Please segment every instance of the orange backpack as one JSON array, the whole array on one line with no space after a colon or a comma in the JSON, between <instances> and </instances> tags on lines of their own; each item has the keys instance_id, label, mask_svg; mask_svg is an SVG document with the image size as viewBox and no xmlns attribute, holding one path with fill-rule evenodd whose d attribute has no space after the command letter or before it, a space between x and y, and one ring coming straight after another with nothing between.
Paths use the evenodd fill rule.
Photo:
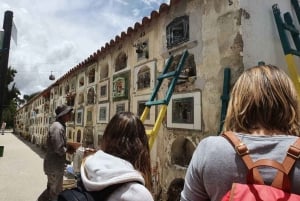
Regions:
<instances>
[{"instance_id":1,"label":"orange backpack","mask_svg":"<svg viewBox=\"0 0 300 201\"><path fill-rule=\"evenodd\" d=\"M253 162L249 154L249 151L246 145L237 138L233 132L225 132L221 135L226 138L233 146L238 155L241 157L248 169L247 180L247 184L233 183L231 189L223 196L222 201L242 201L240 200L249 201L273 201L277 200L284 201L300 201L300 195L292 194L290 192L291 186L290 184L289 173L293 166L295 162L300 156L300 138L297 139L295 143L291 145L284 160L282 164L274 160L266 159L257 160L256 162ZM277 174L272 182L271 186L265 184L257 168L262 166L266 166L274 168L278 170Z\"/></svg>"}]
</instances>

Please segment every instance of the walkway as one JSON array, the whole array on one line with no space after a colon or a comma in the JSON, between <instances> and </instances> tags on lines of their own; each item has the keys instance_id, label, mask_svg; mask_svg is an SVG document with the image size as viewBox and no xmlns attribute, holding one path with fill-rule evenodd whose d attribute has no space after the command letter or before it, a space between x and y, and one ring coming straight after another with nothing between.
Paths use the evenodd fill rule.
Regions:
<instances>
[{"instance_id":1,"label":"walkway","mask_svg":"<svg viewBox=\"0 0 300 201\"><path fill-rule=\"evenodd\" d=\"M43 158L44 154L42 150L38 146L34 145L29 142L24 140L18 136L14 135L12 132L7 130L4 136L0 134L0 146L4 146L4 150L3 157L0 157L0 201L35 201L39 195L46 187L46 177L43 172Z\"/></svg>"}]
</instances>

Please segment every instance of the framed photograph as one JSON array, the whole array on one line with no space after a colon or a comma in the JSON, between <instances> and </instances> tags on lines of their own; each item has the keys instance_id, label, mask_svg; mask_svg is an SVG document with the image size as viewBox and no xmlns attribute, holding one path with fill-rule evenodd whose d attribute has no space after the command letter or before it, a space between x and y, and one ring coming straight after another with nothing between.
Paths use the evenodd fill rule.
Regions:
<instances>
[{"instance_id":1,"label":"framed photograph","mask_svg":"<svg viewBox=\"0 0 300 201\"><path fill-rule=\"evenodd\" d=\"M130 71L126 71L115 75L113 77L111 90L113 102L114 101L128 100L129 93L130 89L129 82L130 84Z\"/></svg>"},{"instance_id":2,"label":"framed photograph","mask_svg":"<svg viewBox=\"0 0 300 201\"><path fill-rule=\"evenodd\" d=\"M109 103L102 103L104 104L100 104L99 103L98 108L97 123L108 123L109 119Z\"/></svg>"},{"instance_id":3,"label":"framed photograph","mask_svg":"<svg viewBox=\"0 0 300 201\"><path fill-rule=\"evenodd\" d=\"M202 123L201 114L201 96L200 92L194 92L192 93L173 94L173 95L170 100L167 111L167 126L171 128L179 128L186 129L201 130L201 121Z\"/></svg>"},{"instance_id":4,"label":"framed photograph","mask_svg":"<svg viewBox=\"0 0 300 201\"><path fill-rule=\"evenodd\" d=\"M133 114L134 112L137 116L141 117L141 116L143 112L145 107L145 103L149 100L150 96L151 95L142 95L144 96L139 96L133 97ZM156 112L155 114L156 108L156 106L152 106L148 115L145 120L144 124L148 124L153 125L155 122Z\"/></svg>"},{"instance_id":5,"label":"framed photograph","mask_svg":"<svg viewBox=\"0 0 300 201\"><path fill-rule=\"evenodd\" d=\"M76 119L75 117L76 123L76 125L83 125L84 115L84 113L83 108L79 108L81 109L77 109L76 114Z\"/></svg>"},{"instance_id":6,"label":"framed photograph","mask_svg":"<svg viewBox=\"0 0 300 201\"><path fill-rule=\"evenodd\" d=\"M156 61L152 61L145 64L138 66L135 67L134 72L134 91L138 94L140 94L151 93L154 87L155 81L155 71Z\"/></svg>"},{"instance_id":7,"label":"framed photograph","mask_svg":"<svg viewBox=\"0 0 300 201\"><path fill-rule=\"evenodd\" d=\"M129 111L129 106L128 108L129 102L130 101L125 100L124 101L120 101L116 102L113 103L113 115L120 112L125 111Z\"/></svg>"},{"instance_id":8,"label":"framed photograph","mask_svg":"<svg viewBox=\"0 0 300 201\"><path fill-rule=\"evenodd\" d=\"M109 91L108 92L109 88L109 80L105 80L107 81L100 82L99 85L99 99L97 100L102 101L108 101L108 99L109 95L108 97Z\"/></svg>"}]
</instances>

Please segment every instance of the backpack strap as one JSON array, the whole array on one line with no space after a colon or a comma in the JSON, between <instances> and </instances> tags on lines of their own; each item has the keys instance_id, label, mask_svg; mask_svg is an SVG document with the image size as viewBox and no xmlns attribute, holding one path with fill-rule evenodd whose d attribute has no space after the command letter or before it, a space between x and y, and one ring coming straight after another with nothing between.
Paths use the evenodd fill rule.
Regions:
<instances>
[{"instance_id":1,"label":"backpack strap","mask_svg":"<svg viewBox=\"0 0 300 201\"><path fill-rule=\"evenodd\" d=\"M112 185L107 187L100 191L89 191L90 195L92 196L95 201L101 200L105 200L117 189L123 185L127 183L130 183L128 182L124 182L126 183L121 183Z\"/></svg>"},{"instance_id":2,"label":"backpack strap","mask_svg":"<svg viewBox=\"0 0 300 201\"><path fill-rule=\"evenodd\" d=\"M79 186L71 189L67 189L61 192L58 196L58 201L102 201L106 200L109 196L111 194L118 188L124 184L126 183L119 183L121 184L116 184L108 187L102 190L98 191L88 191L83 187L85 186Z\"/></svg>"},{"instance_id":3,"label":"backpack strap","mask_svg":"<svg viewBox=\"0 0 300 201\"><path fill-rule=\"evenodd\" d=\"M222 136L230 142L230 143L234 148L237 154L241 157L245 164L248 170L250 170L253 165L254 164L252 159L249 154L249 150L247 146L231 131L226 131L222 133ZM264 182L257 168L253 169L253 174L254 182L257 184L264 184Z\"/></svg>"},{"instance_id":4,"label":"backpack strap","mask_svg":"<svg viewBox=\"0 0 300 201\"><path fill-rule=\"evenodd\" d=\"M81 176L79 176L77 182L77 189L78 189L82 192L83 192L88 201L106 200L114 191L123 185L127 184L128 183L133 183L136 181L132 181L121 183L111 185L99 191L90 191L86 190L86 189L81 178Z\"/></svg>"},{"instance_id":5,"label":"backpack strap","mask_svg":"<svg viewBox=\"0 0 300 201\"><path fill-rule=\"evenodd\" d=\"M300 138L298 137L296 141L291 145L290 146L287 152L287 154L285 158L284 159L282 164L285 169L286 173L289 174L297 159L298 160L300 157ZM275 178L272 183L272 186L279 187L282 180L283 175L282 172L278 172Z\"/></svg>"}]
</instances>

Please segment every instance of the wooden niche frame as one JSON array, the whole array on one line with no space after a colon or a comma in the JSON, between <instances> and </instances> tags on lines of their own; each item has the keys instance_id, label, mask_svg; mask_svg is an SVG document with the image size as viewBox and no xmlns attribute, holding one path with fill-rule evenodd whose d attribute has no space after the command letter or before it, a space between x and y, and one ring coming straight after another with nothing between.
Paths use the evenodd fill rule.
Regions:
<instances>
[{"instance_id":1,"label":"wooden niche frame","mask_svg":"<svg viewBox=\"0 0 300 201\"><path fill-rule=\"evenodd\" d=\"M170 100L167 111L167 127L172 128L192 129L193 130L201 130L201 121L202 123L201 114L201 94L198 90L197 92L188 93L174 94L173 95Z\"/></svg>"},{"instance_id":2,"label":"wooden niche frame","mask_svg":"<svg viewBox=\"0 0 300 201\"><path fill-rule=\"evenodd\" d=\"M113 76L112 89L112 93L113 101L118 101L128 99L130 88L129 84L130 82L130 71L126 72L124 72Z\"/></svg>"},{"instance_id":3,"label":"wooden niche frame","mask_svg":"<svg viewBox=\"0 0 300 201\"><path fill-rule=\"evenodd\" d=\"M129 111L129 102L128 100L124 100L122 101L114 102L113 105L113 114L114 114L124 111Z\"/></svg>"},{"instance_id":4,"label":"wooden niche frame","mask_svg":"<svg viewBox=\"0 0 300 201\"><path fill-rule=\"evenodd\" d=\"M78 125L83 126L84 118L84 109L82 108L78 108L76 111L76 119L75 117L76 123L75 121L76 125Z\"/></svg>"},{"instance_id":5,"label":"wooden niche frame","mask_svg":"<svg viewBox=\"0 0 300 201\"><path fill-rule=\"evenodd\" d=\"M103 104L99 104L98 107L97 123L108 123L109 121L109 103L101 103Z\"/></svg>"},{"instance_id":6,"label":"wooden niche frame","mask_svg":"<svg viewBox=\"0 0 300 201\"><path fill-rule=\"evenodd\" d=\"M133 97L133 111L137 116L141 117L141 116L143 112L145 107L145 103L150 99L150 95L142 95L144 96L139 96ZM144 124L153 125L154 125L155 121L155 117L156 113L155 114L156 108L155 106L152 106L150 109L149 113L144 122Z\"/></svg>"},{"instance_id":7,"label":"wooden niche frame","mask_svg":"<svg viewBox=\"0 0 300 201\"><path fill-rule=\"evenodd\" d=\"M136 94L144 94L151 93L154 87L155 83L156 75L155 77L156 65L156 60L154 60L142 65L136 66L134 70L134 92L136 92Z\"/></svg>"},{"instance_id":8,"label":"wooden niche frame","mask_svg":"<svg viewBox=\"0 0 300 201\"><path fill-rule=\"evenodd\" d=\"M99 96L98 100L101 101L108 101L109 95L109 80L106 80L99 83Z\"/></svg>"}]
</instances>

